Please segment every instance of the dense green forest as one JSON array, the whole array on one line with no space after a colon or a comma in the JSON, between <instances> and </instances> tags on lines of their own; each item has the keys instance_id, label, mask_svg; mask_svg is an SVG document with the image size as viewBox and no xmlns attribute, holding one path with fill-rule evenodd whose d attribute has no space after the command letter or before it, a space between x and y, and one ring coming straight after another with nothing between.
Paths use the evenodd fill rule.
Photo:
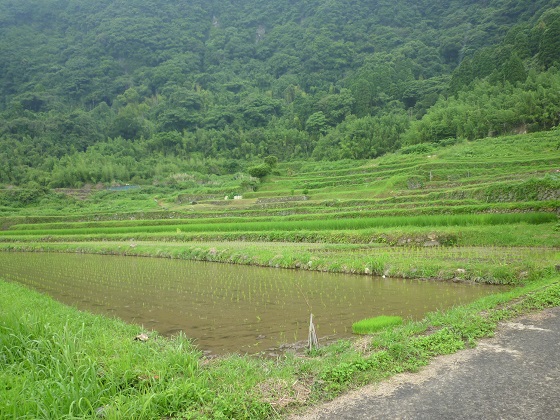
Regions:
<instances>
[{"instance_id":1,"label":"dense green forest","mask_svg":"<svg viewBox=\"0 0 560 420\"><path fill-rule=\"evenodd\" d=\"M468 1L388 0L280 0L264 2L253 0L96 0L0 0L0 184L36 187L72 187L100 183L170 183L183 173L230 174L249 171L271 154L282 161L297 159L337 160L373 158L397 149L414 150L417 143L442 142L548 129L560 123L560 0L472 0Z\"/></svg>"}]
</instances>

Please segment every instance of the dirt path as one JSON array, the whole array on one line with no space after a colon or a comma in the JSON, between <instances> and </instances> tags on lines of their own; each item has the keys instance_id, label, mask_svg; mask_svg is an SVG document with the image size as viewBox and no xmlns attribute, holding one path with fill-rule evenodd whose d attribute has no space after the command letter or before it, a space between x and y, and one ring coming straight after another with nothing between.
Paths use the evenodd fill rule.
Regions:
<instances>
[{"instance_id":1,"label":"dirt path","mask_svg":"<svg viewBox=\"0 0 560 420\"><path fill-rule=\"evenodd\" d=\"M482 340L476 348L462 351L453 355L438 357L429 366L414 374L401 374L384 383L365 387L316 408L305 415L291 418L304 420L317 419L527 419L560 419L560 308L554 308L501 324L494 338Z\"/></svg>"}]
</instances>

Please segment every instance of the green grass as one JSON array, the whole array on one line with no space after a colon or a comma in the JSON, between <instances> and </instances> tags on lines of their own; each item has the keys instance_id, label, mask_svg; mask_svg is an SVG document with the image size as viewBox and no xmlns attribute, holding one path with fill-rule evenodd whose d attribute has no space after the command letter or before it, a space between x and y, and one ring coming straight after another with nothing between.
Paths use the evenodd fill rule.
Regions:
<instances>
[{"instance_id":1,"label":"green grass","mask_svg":"<svg viewBox=\"0 0 560 420\"><path fill-rule=\"evenodd\" d=\"M364 319L359 321L352 324L352 329L353 333L358 334L369 334L377 332L390 326L400 325L403 321L401 317L397 316L386 316L382 315L377 317Z\"/></svg>"},{"instance_id":2,"label":"green grass","mask_svg":"<svg viewBox=\"0 0 560 420\"><path fill-rule=\"evenodd\" d=\"M0 347L2 356L0 362L0 418L94 418L98 416L109 418L152 418L206 415L213 417L263 418L272 413L272 408L258 401L250 387L264 378L264 372L252 372L247 368L253 363L249 360L240 363L234 359L216 362L212 372L204 368L200 352L182 335L169 340L151 333L148 342L137 341L133 338L141 332L141 328L118 321L77 311L15 284L0 282ZM225 390L235 374L235 368L245 370L246 395L239 402L239 397ZM213 373L220 372L231 377L214 377Z\"/></svg>"}]
</instances>

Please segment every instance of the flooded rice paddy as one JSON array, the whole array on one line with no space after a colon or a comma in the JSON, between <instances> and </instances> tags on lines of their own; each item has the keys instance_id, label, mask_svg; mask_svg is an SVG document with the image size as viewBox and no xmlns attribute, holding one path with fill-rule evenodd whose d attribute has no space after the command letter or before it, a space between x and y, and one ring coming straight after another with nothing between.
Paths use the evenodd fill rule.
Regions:
<instances>
[{"instance_id":1,"label":"flooded rice paddy","mask_svg":"<svg viewBox=\"0 0 560 420\"><path fill-rule=\"evenodd\" d=\"M236 352L244 353L273 352L289 344L306 340L310 311L314 316L318 337L342 338L351 336L351 324L361 319L381 315L398 315L406 319L421 319L427 312L469 302L502 289L497 287L439 282L395 279L266 268L167 259L73 254L21 253L0 253L0 277L29 286L62 302L90 312L118 317L164 335L172 335L182 331L202 349L217 354Z\"/></svg>"}]
</instances>

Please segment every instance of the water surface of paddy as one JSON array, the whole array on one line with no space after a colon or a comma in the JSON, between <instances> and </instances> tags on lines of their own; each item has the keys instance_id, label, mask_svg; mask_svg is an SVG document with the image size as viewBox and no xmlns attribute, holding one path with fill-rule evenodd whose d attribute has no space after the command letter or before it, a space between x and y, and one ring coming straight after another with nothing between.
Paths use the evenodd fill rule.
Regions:
<instances>
[{"instance_id":1,"label":"water surface of paddy","mask_svg":"<svg viewBox=\"0 0 560 420\"><path fill-rule=\"evenodd\" d=\"M64 303L98 314L112 315L157 331L164 335L172 335L182 331L203 349L219 354L234 352L254 353L306 339L310 312L314 314L318 337L332 336L338 338L351 336L351 324L358 320L379 315L398 315L404 318L421 319L427 312L469 302L483 296L504 289L499 287L427 281L377 278L373 277L266 268L168 259L74 254L0 252L0 277L27 285Z\"/></svg>"}]
</instances>

